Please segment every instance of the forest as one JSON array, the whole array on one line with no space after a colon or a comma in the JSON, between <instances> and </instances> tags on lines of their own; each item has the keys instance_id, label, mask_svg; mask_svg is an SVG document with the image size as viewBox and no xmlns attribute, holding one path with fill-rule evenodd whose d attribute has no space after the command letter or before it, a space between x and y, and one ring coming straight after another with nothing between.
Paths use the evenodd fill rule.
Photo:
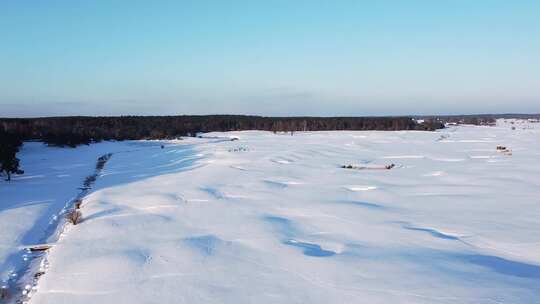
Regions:
<instances>
[{"instance_id":1,"label":"forest","mask_svg":"<svg viewBox=\"0 0 540 304\"><path fill-rule=\"evenodd\" d=\"M71 146L94 141L109 140L166 139L175 138L183 136L194 136L199 133L218 131L263 130L278 132L305 131L354 130L433 130L444 127L441 123L431 122L419 124L409 117L272 117L233 115L206 115L204 116L131 116L109 117L58 117L36 118L8 118L0 119L0 129L11 134L16 134L24 140L41 140L53 145L62 145Z\"/></svg>"}]
</instances>

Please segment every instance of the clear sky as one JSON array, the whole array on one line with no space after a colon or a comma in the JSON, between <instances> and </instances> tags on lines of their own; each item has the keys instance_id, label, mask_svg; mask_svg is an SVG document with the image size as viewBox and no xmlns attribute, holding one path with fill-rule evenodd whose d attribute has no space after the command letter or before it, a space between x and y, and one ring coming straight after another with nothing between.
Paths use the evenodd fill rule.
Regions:
<instances>
[{"instance_id":1,"label":"clear sky","mask_svg":"<svg viewBox=\"0 0 540 304\"><path fill-rule=\"evenodd\" d=\"M540 112L540 0L398 0L344 1L290 0L142 1L94 0L90 1L0 0L0 116L101 115L137 114L210 114L313 115L375 115Z\"/></svg>"}]
</instances>

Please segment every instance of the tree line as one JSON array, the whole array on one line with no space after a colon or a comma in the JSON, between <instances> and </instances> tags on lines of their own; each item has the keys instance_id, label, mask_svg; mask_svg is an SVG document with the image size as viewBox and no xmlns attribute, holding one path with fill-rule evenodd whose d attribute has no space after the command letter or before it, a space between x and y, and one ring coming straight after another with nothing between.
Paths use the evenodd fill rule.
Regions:
<instances>
[{"instance_id":1,"label":"tree line","mask_svg":"<svg viewBox=\"0 0 540 304\"><path fill-rule=\"evenodd\" d=\"M270 117L235 115L206 115L204 116L131 116L109 117L60 117L0 119L0 127L5 131L18 135L25 140L41 140L54 145L65 145L69 146L79 143L88 143L92 141L109 140L165 139L185 136L194 136L198 133L217 131L261 130L281 132L300 131L357 130L432 130L443 127L442 125L419 124L409 117Z\"/></svg>"},{"instance_id":2,"label":"tree line","mask_svg":"<svg viewBox=\"0 0 540 304\"><path fill-rule=\"evenodd\" d=\"M461 124L480 125L484 125L491 126L496 124L496 118L501 118L505 115L485 114L480 115L450 115L428 116L420 116L416 119L426 119L432 121L437 121L445 124L449 123L454 124Z\"/></svg>"}]
</instances>

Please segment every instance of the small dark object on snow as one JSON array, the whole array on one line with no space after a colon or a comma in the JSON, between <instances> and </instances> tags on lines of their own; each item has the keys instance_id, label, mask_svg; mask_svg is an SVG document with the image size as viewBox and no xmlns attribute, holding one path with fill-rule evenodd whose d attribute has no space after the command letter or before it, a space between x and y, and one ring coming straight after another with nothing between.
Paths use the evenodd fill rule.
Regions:
<instances>
[{"instance_id":1,"label":"small dark object on snow","mask_svg":"<svg viewBox=\"0 0 540 304\"><path fill-rule=\"evenodd\" d=\"M237 141L240 139L238 138L235 137L231 138L231 141Z\"/></svg>"},{"instance_id":2,"label":"small dark object on snow","mask_svg":"<svg viewBox=\"0 0 540 304\"><path fill-rule=\"evenodd\" d=\"M386 170L391 169L395 167L395 164L391 163L393 164L388 165L384 165L366 166L359 166L350 164L348 165L342 165L341 168L348 169L367 170Z\"/></svg>"},{"instance_id":3,"label":"small dark object on snow","mask_svg":"<svg viewBox=\"0 0 540 304\"><path fill-rule=\"evenodd\" d=\"M45 251L51 248L51 245L43 244L45 245L37 245L27 248L32 252L40 252Z\"/></svg>"},{"instance_id":4,"label":"small dark object on snow","mask_svg":"<svg viewBox=\"0 0 540 304\"><path fill-rule=\"evenodd\" d=\"M164 149L165 146L163 145L161 145L161 149Z\"/></svg>"},{"instance_id":5,"label":"small dark object on snow","mask_svg":"<svg viewBox=\"0 0 540 304\"><path fill-rule=\"evenodd\" d=\"M249 151L249 149L245 147L237 147L239 148L229 149L228 152L245 152Z\"/></svg>"},{"instance_id":6,"label":"small dark object on snow","mask_svg":"<svg viewBox=\"0 0 540 304\"><path fill-rule=\"evenodd\" d=\"M7 289L8 288L0 287L0 299L7 299L9 295L9 293Z\"/></svg>"},{"instance_id":7,"label":"small dark object on snow","mask_svg":"<svg viewBox=\"0 0 540 304\"><path fill-rule=\"evenodd\" d=\"M500 152L506 155L512 156L510 155L512 155L512 151L505 146L497 146L496 148L497 152Z\"/></svg>"},{"instance_id":8,"label":"small dark object on snow","mask_svg":"<svg viewBox=\"0 0 540 304\"><path fill-rule=\"evenodd\" d=\"M36 277L36 279L45 274L45 272L41 271L37 272L34 276L35 279Z\"/></svg>"},{"instance_id":9,"label":"small dark object on snow","mask_svg":"<svg viewBox=\"0 0 540 304\"><path fill-rule=\"evenodd\" d=\"M72 209L74 210L70 210L66 215L67 220L74 225L75 225L79 224L82 220L82 213L78 210Z\"/></svg>"}]
</instances>

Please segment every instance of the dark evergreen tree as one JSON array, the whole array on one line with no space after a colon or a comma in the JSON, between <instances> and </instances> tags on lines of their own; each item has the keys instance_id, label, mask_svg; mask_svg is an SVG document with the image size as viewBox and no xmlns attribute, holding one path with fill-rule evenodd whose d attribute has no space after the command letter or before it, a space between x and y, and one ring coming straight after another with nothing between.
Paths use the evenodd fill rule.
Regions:
<instances>
[{"instance_id":1,"label":"dark evergreen tree","mask_svg":"<svg viewBox=\"0 0 540 304\"><path fill-rule=\"evenodd\" d=\"M0 173L7 175L6 181L11 181L11 174L23 174L24 172L19 167L19 159L15 156L19 150L22 143L21 139L16 135L5 132L2 130L0 130Z\"/></svg>"}]
</instances>

